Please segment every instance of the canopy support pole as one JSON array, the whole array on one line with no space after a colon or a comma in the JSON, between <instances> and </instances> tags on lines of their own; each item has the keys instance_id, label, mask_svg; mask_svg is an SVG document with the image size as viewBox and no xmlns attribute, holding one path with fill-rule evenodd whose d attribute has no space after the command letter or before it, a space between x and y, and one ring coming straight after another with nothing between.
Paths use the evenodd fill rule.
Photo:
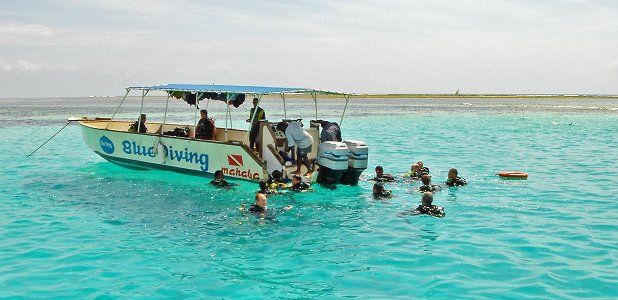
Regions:
<instances>
[{"instance_id":1,"label":"canopy support pole","mask_svg":"<svg viewBox=\"0 0 618 300\"><path fill-rule=\"evenodd\" d=\"M343 119L347 108L350 96L349 94L344 94L345 104L344 108L339 124L340 127L342 124Z\"/></svg>"},{"instance_id":2,"label":"canopy support pole","mask_svg":"<svg viewBox=\"0 0 618 300\"><path fill-rule=\"evenodd\" d=\"M198 105L199 101L198 100L200 96L200 95L199 91L196 95L196 102L195 104L196 108L194 116L194 126L197 126L197 112L199 111L199 107Z\"/></svg>"},{"instance_id":3,"label":"canopy support pole","mask_svg":"<svg viewBox=\"0 0 618 300\"><path fill-rule=\"evenodd\" d=\"M166 99L166 105L165 109L163 122L159 130L159 135L160 137L163 133L163 126L165 125L166 121L166 120L168 109L169 102L170 98L169 93Z\"/></svg>"},{"instance_id":4,"label":"canopy support pole","mask_svg":"<svg viewBox=\"0 0 618 300\"><path fill-rule=\"evenodd\" d=\"M137 132L140 132L141 124L141 116L143 111L143 107L144 99L146 95L148 92L148 90L143 90L142 95L140 109L140 113L138 119L138 125Z\"/></svg>"},{"instance_id":5,"label":"canopy support pole","mask_svg":"<svg viewBox=\"0 0 618 300\"><path fill-rule=\"evenodd\" d=\"M258 94L257 97L258 101L250 120L249 124L249 128L247 131L245 138L245 140L248 140L249 138L250 130L251 132L253 122L257 114L257 106L258 108L260 103L263 95L262 94ZM259 120L258 121L259 123Z\"/></svg>"},{"instance_id":6,"label":"canopy support pole","mask_svg":"<svg viewBox=\"0 0 618 300\"><path fill-rule=\"evenodd\" d=\"M318 120L318 113L317 98L317 94L315 93L311 93L311 95L314 101L315 111L315 120Z\"/></svg>"},{"instance_id":7,"label":"canopy support pole","mask_svg":"<svg viewBox=\"0 0 618 300\"><path fill-rule=\"evenodd\" d=\"M287 119L286 103L285 95L284 93L280 93L281 96L283 100L284 112L284 119Z\"/></svg>"},{"instance_id":8,"label":"canopy support pole","mask_svg":"<svg viewBox=\"0 0 618 300\"><path fill-rule=\"evenodd\" d=\"M105 128L107 130L113 119L117 113L123 103L127 97L130 91L131 90L127 88L126 90L126 94L125 95L121 101L119 105L116 109L112 116L108 122Z\"/></svg>"},{"instance_id":9,"label":"canopy support pole","mask_svg":"<svg viewBox=\"0 0 618 300\"><path fill-rule=\"evenodd\" d=\"M230 112L229 107L230 93L227 93L226 96L226 111L225 122L226 120L225 127L225 132L224 137L226 143L228 140L228 120ZM231 127L231 124L230 125Z\"/></svg>"}]
</instances>

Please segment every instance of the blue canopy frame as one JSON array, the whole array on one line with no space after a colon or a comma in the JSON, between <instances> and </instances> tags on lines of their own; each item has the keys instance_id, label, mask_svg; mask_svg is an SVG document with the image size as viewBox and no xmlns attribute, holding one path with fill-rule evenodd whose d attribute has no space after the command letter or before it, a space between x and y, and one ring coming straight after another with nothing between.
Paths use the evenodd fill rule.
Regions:
<instances>
[{"instance_id":1,"label":"blue canopy frame","mask_svg":"<svg viewBox=\"0 0 618 300\"><path fill-rule=\"evenodd\" d=\"M162 85L138 86L127 87L127 90L142 90L149 91L153 90L170 91L197 92L226 93L265 95L270 94L310 94L314 93L319 94L335 94L343 95L343 93L321 90L302 88L278 87L252 86L228 85L185 84L166 84Z\"/></svg>"}]
</instances>

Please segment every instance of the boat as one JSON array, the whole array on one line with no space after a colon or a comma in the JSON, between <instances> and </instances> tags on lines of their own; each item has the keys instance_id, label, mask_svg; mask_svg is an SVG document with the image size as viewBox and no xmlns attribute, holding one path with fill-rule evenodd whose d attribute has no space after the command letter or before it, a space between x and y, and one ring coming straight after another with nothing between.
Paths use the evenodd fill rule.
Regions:
<instances>
[{"instance_id":1,"label":"boat","mask_svg":"<svg viewBox=\"0 0 618 300\"><path fill-rule=\"evenodd\" d=\"M111 118L69 118L80 125L84 140L90 149L109 162L129 168L142 170L159 169L206 177L212 177L215 171L221 170L225 176L237 179L253 181L267 180L274 170L290 173L296 168L284 159L287 141L284 133L277 130L276 124L282 121L292 121L287 117L286 102L286 95L309 95L315 104L315 120L318 120L317 97L325 95L329 97L340 96L344 99L345 103L339 124L343 122L344 116L351 94L312 89L256 86L181 84L165 84L161 85L131 86L126 88L126 93ZM361 173L367 168L368 148L365 142L356 140L339 142L326 142L320 145L319 124L310 121L309 126L304 128L313 138L314 142L308 157L316 162L318 171L316 175L309 177L308 181L330 184L344 183L352 185L356 184ZM174 98L181 99L194 106L192 113L196 116L203 102L217 101L226 106L225 128L217 128L213 141L194 138L197 120L192 124L167 123L168 108L169 102ZM249 148L249 128L231 128L231 106L237 107L243 104L245 98L253 97L258 99L258 107L262 97L268 95L280 95L284 112L284 119L279 121L259 120L259 148L255 150ZM146 126L151 132L140 133L130 129L135 120L124 120L114 118L131 92L141 92L141 104L138 116L142 114L144 99L150 93L166 94L167 98L162 122L145 122Z\"/></svg>"}]
</instances>

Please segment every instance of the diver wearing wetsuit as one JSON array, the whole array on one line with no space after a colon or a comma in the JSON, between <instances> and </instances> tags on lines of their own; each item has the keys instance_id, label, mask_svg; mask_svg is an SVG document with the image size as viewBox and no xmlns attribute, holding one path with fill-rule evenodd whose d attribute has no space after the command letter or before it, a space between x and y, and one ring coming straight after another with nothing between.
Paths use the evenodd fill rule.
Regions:
<instances>
[{"instance_id":1,"label":"diver wearing wetsuit","mask_svg":"<svg viewBox=\"0 0 618 300\"><path fill-rule=\"evenodd\" d=\"M425 214L438 217L444 217L445 213L443 207L435 206L437 205L432 205L433 199L433 194L430 192L425 192L422 197L422 204L417 207L413 212L413 214Z\"/></svg>"},{"instance_id":2,"label":"diver wearing wetsuit","mask_svg":"<svg viewBox=\"0 0 618 300\"><path fill-rule=\"evenodd\" d=\"M276 188L271 185L267 184L269 183L265 181L261 181L259 182L259 186L260 190L256 192L268 195L275 194L279 194L279 193Z\"/></svg>"},{"instance_id":3,"label":"diver wearing wetsuit","mask_svg":"<svg viewBox=\"0 0 618 300\"><path fill-rule=\"evenodd\" d=\"M199 139L210 140L214 140L215 132L216 128L214 124L214 120L208 117L207 110L204 109L200 111L201 117L196 127L195 138Z\"/></svg>"},{"instance_id":4,"label":"diver wearing wetsuit","mask_svg":"<svg viewBox=\"0 0 618 300\"><path fill-rule=\"evenodd\" d=\"M433 192L438 190L441 188L437 185L435 185L431 184L431 176L429 175L423 175L421 178L421 182L424 184L418 188L419 191L424 192Z\"/></svg>"},{"instance_id":5,"label":"diver wearing wetsuit","mask_svg":"<svg viewBox=\"0 0 618 300\"><path fill-rule=\"evenodd\" d=\"M405 174L404 173L404 177L409 177L412 179L418 179L422 177L424 175L428 175L428 168L427 171L425 171L417 164L413 164L412 166L411 164L411 171Z\"/></svg>"},{"instance_id":6,"label":"diver wearing wetsuit","mask_svg":"<svg viewBox=\"0 0 618 300\"><path fill-rule=\"evenodd\" d=\"M214 172L215 179L209 182L216 187L224 187L228 188L233 186L237 184L232 184L226 181L224 178L223 172L220 170L218 170Z\"/></svg>"},{"instance_id":7,"label":"diver wearing wetsuit","mask_svg":"<svg viewBox=\"0 0 618 300\"><path fill-rule=\"evenodd\" d=\"M376 198L386 198L391 197L392 191L388 190L388 191L384 188L383 184L378 182L379 183L375 183L373 187L373 196Z\"/></svg>"},{"instance_id":8,"label":"diver wearing wetsuit","mask_svg":"<svg viewBox=\"0 0 618 300\"><path fill-rule=\"evenodd\" d=\"M300 175L294 175L292 178L292 184L290 187L290 189L296 192L307 191L313 190L312 189L308 183L302 181L302 179Z\"/></svg>"},{"instance_id":9,"label":"diver wearing wetsuit","mask_svg":"<svg viewBox=\"0 0 618 300\"><path fill-rule=\"evenodd\" d=\"M382 166L377 166L375 167L376 177L372 179L373 181L384 182L391 182L395 181L395 179L393 175L389 174L384 174L384 171Z\"/></svg>"},{"instance_id":10,"label":"diver wearing wetsuit","mask_svg":"<svg viewBox=\"0 0 618 300\"><path fill-rule=\"evenodd\" d=\"M450 187L463 186L467 184L466 180L464 178L458 177L458 173L457 169L453 168L452 167L449 171L447 180L445 184Z\"/></svg>"},{"instance_id":11,"label":"diver wearing wetsuit","mask_svg":"<svg viewBox=\"0 0 618 300\"><path fill-rule=\"evenodd\" d=\"M445 215L443 206L441 207L434 205L430 205L428 206L424 205L420 205L414 210L419 214L425 214L438 217L442 217Z\"/></svg>"},{"instance_id":12,"label":"diver wearing wetsuit","mask_svg":"<svg viewBox=\"0 0 618 300\"><path fill-rule=\"evenodd\" d=\"M251 205L250 209L246 211L245 204L241 204L240 210L244 212L248 211L258 218L262 219L266 219L271 221L276 222L275 217L275 213L271 212L267 207L267 195L260 193L256 193L255 198L255 203ZM280 213L290 210L293 206L289 205L281 209Z\"/></svg>"}]
</instances>

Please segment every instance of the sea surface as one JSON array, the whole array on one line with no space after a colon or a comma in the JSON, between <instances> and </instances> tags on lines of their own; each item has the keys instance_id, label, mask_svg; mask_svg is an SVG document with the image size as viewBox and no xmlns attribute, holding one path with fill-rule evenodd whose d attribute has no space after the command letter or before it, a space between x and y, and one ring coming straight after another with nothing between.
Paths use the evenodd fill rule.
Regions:
<instances>
[{"instance_id":1,"label":"sea surface","mask_svg":"<svg viewBox=\"0 0 618 300\"><path fill-rule=\"evenodd\" d=\"M351 99L342 123L343 138L366 140L370 149L369 167L358 186L316 187L314 192L269 197L269 208L275 211L292 204L292 210L277 214L275 221L262 221L237 209L241 203L252 203L257 184L243 181L233 190L216 189L208 184L210 179L160 171L134 171L106 162L86 147L77 124L69 125L35 154L27 156L66 124L66 117L110 117L122 98L0 99L0 299L72 298L77 299L187 298L210 299L448 299L618 299L618 99ZM378 201L371 196L373 168L381 164L387 173L402 174L420 159L430 168L434 184L443 184L449 168L457 168L469 185L456 188L444 188L434 195L434 204L445 207L445 218L404 215L420 203L419 183L402 180L386 185L395 197ZM313 99L288 99L286 118L315 119ZM345 105L343 99L318 99L319 118L339 121ZM194 123L195 109L179 101L171 101L167 121ZM143 109L151 121L162 121L165 102L162 98L146 98ZM282 99L266 98L262 105L269 120L280 120L284 115ZM140 98L128 98L115 117L134 120L140 111ZM232 111L231 126L245 129L250 102ZM225 127L225 104L213 101L207 106L218 127ZM505 180L494 175L500 171L521 171L529 174L528 180Z\"/></svg>"}]
</instances>

